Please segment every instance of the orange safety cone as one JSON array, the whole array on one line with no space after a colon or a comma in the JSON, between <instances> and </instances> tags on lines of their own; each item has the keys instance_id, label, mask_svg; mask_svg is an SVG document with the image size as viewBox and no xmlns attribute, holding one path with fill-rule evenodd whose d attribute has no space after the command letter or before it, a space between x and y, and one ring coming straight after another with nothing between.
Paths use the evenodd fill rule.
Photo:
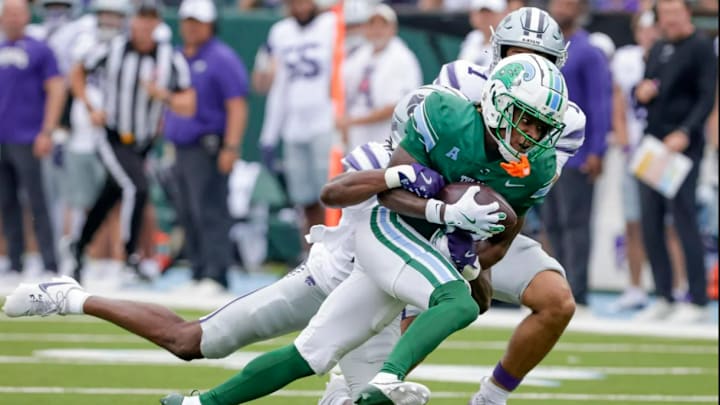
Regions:
<instances>
[{"instance_id":1,"label":"orange safety cone","mask_svg":"<svg viewBox=\"0 0 720 405\"><path fill-rule=\"evenodd\" d=\"M333 53L333 61L330 91L334 106L334 112L336 117L342 117L345 112L344 85L342 78L342 65L344 57L344 43L345 31L343 3L339 2L331 9L337 15L336 34L336 38ZM336 145L331 148L329 159L329 178L332 178L342 173L343 169L341 161L344 153L340 146ZM342 210L338 209L327 208L325 211L325 226L336 226L339 222Z\"/></svg>"},{"instance_id":2,"label":"orange safety cone","mask_svg":"<svg viewBox=\"0 0 720 405\"><path fill-rule=\"evenodd\" d=\"M711 271L710 276L708 281L707 292L708 298L715 300L719 299L718 298L718 263L717 260Z\"/></svg>"}]
</instances>

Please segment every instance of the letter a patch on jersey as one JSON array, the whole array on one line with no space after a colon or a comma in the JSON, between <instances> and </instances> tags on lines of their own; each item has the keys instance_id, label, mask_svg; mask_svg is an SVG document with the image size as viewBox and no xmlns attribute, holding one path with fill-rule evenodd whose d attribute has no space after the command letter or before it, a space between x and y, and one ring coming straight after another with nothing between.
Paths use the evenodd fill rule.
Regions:
<instances>
[{"instance_id":1,"label":"letter a patch on jersey","mask_svg":"<svg viewBox=\"0 0 720 405\"><path fill-rule=\"evenodd\" d=\"M460 150L458 147L453 147L445 156L453 160L454 161L456 161L458 157L458 152L459 154Z\"/></svg>"}]
</instances>

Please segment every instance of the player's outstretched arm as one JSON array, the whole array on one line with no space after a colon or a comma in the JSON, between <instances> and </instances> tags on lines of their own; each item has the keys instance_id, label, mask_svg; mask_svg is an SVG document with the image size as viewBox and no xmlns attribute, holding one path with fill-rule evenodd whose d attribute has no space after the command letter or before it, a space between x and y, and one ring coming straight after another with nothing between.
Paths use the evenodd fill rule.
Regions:
<instances>
[{"instance_id":1,"label":"player's outstretched arm","mask_svg":"<svg viewBox=\"0 0 720 405\"><path fill-rule=\"evenodd\" d=\"M376 169L381 166L376 156L375 169L365 167L356 159L351 156L356 153L361 154L367 154L368 147L361 152L357 152L364 147L359 147L346 157L349 171L330 180L323 188L321 192L321 201L327 206L341 208L361 203L382 192L399 187L409 190L422 197L430 197L436 194L443 187L444 182L441 176L433 170L417 163L392 165L384 169Z\"/></svg>"},{"instance_id":2,"label":"player's outstretched arm","mask_svg":"<svg viewBox=\"0 0 720 405\"><path fill-rule=\"evenodd\" d=\"M321 192L321 200L327 207L342 208L360 203L372 197L381 192L388 190L388 186L385 179L385 170L379 169L377 170L367 170L352 172L347 172L339 175L330 180L323 188Z\"/></svg>"}]
</instances>

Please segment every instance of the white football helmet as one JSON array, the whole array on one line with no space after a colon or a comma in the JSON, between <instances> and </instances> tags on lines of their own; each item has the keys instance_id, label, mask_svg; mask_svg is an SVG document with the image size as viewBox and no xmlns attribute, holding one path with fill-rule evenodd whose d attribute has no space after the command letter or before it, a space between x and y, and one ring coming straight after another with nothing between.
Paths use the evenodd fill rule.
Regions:
<instances>
[{"instance_id":1,"label":"white football helmet","mask_svg":"<svg viewBox=\"0 0 720 405\"><path fill-rule=\"evenodd\" d=\"M491 40L491 44L493 52L493 61L491 67L496 65L506 54L508 47L516 47L529 49L540 53L561 68L567 60L567 45L558 23L545 11L535 7L523 7L506 15L494 30Z\"/></svg>"},{"instance_id":2,"label":"white football helmet","mask_svg":"<svg viewBox=\"0 0 720 405\"><path fill-rule=\"evenodd\" d=\"M567 87L563 76L557 66L541 56L530 54L517 54L502 59L489 74L488 82L484 85L482 98L480 103L485 124L498 144L501 155L508 161L518 161L522 154L511 146L510 142L513 128L534 145L526 154L530 162L547 150L553 148L565 128L563 120L569 102ZM515 108L545 123L549 128L540 140L535 140L517 126L522 117L513 122L513 115Z\"/></svg>"}]
</instances>

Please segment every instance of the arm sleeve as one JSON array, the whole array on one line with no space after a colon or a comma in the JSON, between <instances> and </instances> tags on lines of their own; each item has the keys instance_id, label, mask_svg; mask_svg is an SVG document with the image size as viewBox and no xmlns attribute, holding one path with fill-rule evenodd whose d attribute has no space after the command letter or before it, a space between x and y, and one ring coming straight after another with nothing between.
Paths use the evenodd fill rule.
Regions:
<instances>
[{"instance_id":1,"label":"arm sleeve","mask_svg":"<svg viewBox=\"0 0 720 405\"><path fill-rule=\"evenodd\" d=\"M697 73L693 78L696 91L698 96L694 105L690 112L681 125L689 131L688 135L696 133L702 133L707 118L714 107L715 97L717 66L717 59L714 55L714 52L711 41L703 39L697 41L695 52L692 54L698 59L695 65L697 68Z\"/></svg>"},{"instance_id":2,"label":"arm sleeve","mask_svg":"<svg viewBox=\"0 0 720 405\"><path fill-rule=\"evenodd\" d=\"M612 97L612 82L607 60L599 49L592 48L587 50L584 61L585 63L585 83L587 83L587 93L592 99L590 104L593 108L586 112L587 118L585 137L585 141L588 145L588 149L589 153L594 155L603 156L607 147L606 139L607 135L610 130Z\"/></svg>"}]
</instances>

